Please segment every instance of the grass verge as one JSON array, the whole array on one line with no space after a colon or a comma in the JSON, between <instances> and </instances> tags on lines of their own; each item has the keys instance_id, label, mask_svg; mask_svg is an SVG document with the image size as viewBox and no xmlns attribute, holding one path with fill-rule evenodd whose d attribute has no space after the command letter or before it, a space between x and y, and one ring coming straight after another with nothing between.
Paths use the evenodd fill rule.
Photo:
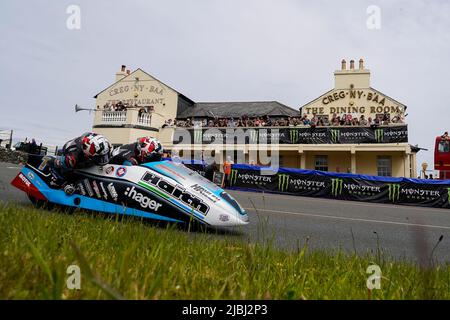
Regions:
<instances>
[{"instance_id":1,"label":"grass verge","mask_svg":"<svg viewBox=\"0 0 450 320\"><path fill-rule=\"evenodd\" d=\"M28 207L0 203L0 299L107 299L111 298L140 299L369 299L448 299L450 295L450 265L442 265L423 271L417 265L406 262L396 262L385 256L366 256L349 255L339 251L333 253L316 251L308 252L306 245L294 251L285 251L277 249L269 243L249 243L237 237L219 238L212 233L183 231L173 227L158 227L132 219L105 218L77 212L71 215ZM366 283L368 266L375 263L379 265L383 273L380 290L367 291ZM79 265L81 272L81 290L70 290L66 288L67 268L73 264Z\"/></svg>"}]
</instances>

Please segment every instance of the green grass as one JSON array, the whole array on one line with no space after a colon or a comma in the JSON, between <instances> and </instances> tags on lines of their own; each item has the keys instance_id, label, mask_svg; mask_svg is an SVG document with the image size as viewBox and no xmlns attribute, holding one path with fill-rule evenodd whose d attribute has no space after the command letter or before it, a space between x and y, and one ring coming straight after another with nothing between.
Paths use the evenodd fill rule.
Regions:
<instances>
[{"instance_id":1,"label":"green grass","mask_svg":"<svg viewBox=\"0 0 450 320\"><path fill-rule=\"evenodd\" d=\"M333 253L316 251L309 252L307 246L300 246L297 250L287 251L278 250L268 242L261 244L249 243L236 236L217 236L210 233L186 231L171 227L156 227L137 220L108 218L81 213L67 214L36 209L26 206L0 204L0 299L104 299L115 298L138 299L369 299L369 294L366 285L366 268L376 262L384 272L380 290L372 290L370 299L426 299L433 298L448 299L450 295L450 265L440 265L431 270L424 271L409 262L396 262L385 256L364 256L348 255L338 251ZM81 267L81 290L70 290L66 288L66 269L72 263Z\"/></svg>"}]
</instances>

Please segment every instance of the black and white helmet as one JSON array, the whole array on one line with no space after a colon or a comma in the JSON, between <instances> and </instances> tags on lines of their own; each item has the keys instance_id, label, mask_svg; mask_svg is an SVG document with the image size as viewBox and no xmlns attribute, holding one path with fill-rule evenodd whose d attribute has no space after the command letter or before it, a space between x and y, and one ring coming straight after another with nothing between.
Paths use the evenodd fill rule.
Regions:
<instances>
[{"instance_id":1,"label":"black and white helmet","mask_svg":"<svg viewBox=\"0 0 450 320\"><path fill-rule=\"evenodd\" d=\"M110 142L103 136L99 134L89 132L82 135L82 145L83 151L85 155L88 159L93 160L94 163L98 165L104 165L108 163L110 159L111 155L112 149Z\"/></svg>"}]
</instances>

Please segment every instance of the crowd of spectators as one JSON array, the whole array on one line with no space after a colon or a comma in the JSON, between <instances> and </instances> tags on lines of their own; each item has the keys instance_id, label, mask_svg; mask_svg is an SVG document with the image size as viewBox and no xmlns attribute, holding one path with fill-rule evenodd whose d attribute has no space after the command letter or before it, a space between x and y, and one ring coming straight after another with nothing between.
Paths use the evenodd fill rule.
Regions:
<instances>
[{"instance_id":1,"label":"crowd of spectators","mask_svg":"<svg viewBox=\"0 0 450 320\"><path fill-rule=\"evenodd\" d=\"M364 115L345 114L341 115L333 114L331 118L314 114L310 117L305 114L301 117L269 118L269 116L259 117L252 117L243 116L239 118L233 118L195 119L189 118L184 120L178 119L173 121L169 119L170 123L166 122L166 126L189 127L271 127L278 126L282 127L289 126L303 126L312 127L335 126L369 126L373 127L382 125L399 124L405 123L404 117L399 113L391 119L389 114L385 113L373 118L369 117L366 119Z\"/></svg>"},{"instance_id":2,"label":"crowd of spectators","mask_svg":"<svg viewBox=\"0 0 450 320\"><path fill-rule=\"evenodd\" d=\"M107 102L103 107L103 110L106 111L124 111L128 108L131 107L138 107L136 103L134 106L128 103L124 103L121 101L117 101L119 102L111 103ZM99 109L99 106L96 107Z\"/></svg>"},{"instance_id":3,"label":"crowd of spectators","mask_svg":"<svg viewBox=\"0 0 450 320\"><path fill-rule=\"evenodd\" d=\"M399 113L391 118L389 113L380 114L373 118L371 117L366 118L365 115L351 114L350 113L339 115L335 113L330 116L332 117L314 114L311 117L306 114L297 117L293 116L287 117L269 117L271 116L255 117L243 116L238 118L226 117L204 118L173 119L166 120L163 127L171 126L188 128L195 127L276 127L299 126L313 127L334 126L365 126L374 127L384 125L397 124L401 124L405 123L405 119L403 115ZM146 113L152 113L154 106L149 106L141 107L136 104L130 104L119 101L115 103L107 103L103 106L103 110L108 111L124 111L128 108L139 108L139 116Z\"/></svg>"},{"instance_id":4,"label":"crowd of spectators","mask_svg":"<svg viewBox=\"0 0 450 320\"><path fill-rule=\"evenodd\" d=\"M104 112L105 111L124 111L129 108L133 108L135 109L139 108L139 117L143 114L150 113L154 110L154 106L147 106L141 107L137 104L131 105L133 104L125 102L119 101L118 102L112 103L107 102L103 107ZM100 108L101 107L97 106L99 110Z\"/></svg>"}]
</instances>

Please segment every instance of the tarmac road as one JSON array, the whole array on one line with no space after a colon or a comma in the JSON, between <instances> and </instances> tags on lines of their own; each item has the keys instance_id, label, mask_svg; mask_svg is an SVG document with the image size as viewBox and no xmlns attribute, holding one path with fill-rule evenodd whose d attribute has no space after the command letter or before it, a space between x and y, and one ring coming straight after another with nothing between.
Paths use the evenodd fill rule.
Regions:
<instances>
[{"instance_id":1,"label":"tarmac road","mask_svg":"<svg viewBox=\"0 0 450 320\"><path fill-rule=\"evenodd\" d=\"M398 259L406 259L420 262L428 261L432 250L442 234L444 238L434 251L433 257L442 262L450 262L450 210L357 202L280 195L233 191L229 191L249 213L250 224L233 234L238 237L242 237L251 241L259 241L271 239L279 247L294 249L307 243L309 248L314 249L334 250L340 248L348 252L355 251L359 253L377 252L377 248ZM13 188L9 183L20 169L18 165L0 163L0 200L24 204L30 203L25 194Z\"/></svg>"}]
</instances>

